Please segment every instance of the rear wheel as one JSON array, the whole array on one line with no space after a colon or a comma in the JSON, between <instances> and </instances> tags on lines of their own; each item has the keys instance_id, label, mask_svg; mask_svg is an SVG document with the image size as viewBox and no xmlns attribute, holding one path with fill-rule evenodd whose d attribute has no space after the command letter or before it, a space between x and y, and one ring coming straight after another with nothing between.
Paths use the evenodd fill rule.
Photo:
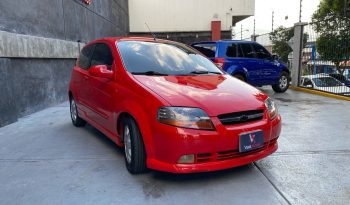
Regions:
<instances>
[{"instance_id":1,"label":"rear wheel","mask_svg":"<svg viewBox=\"0 0 350 205\"><path fill-rule=\"evenodd\" d=\"M290 81L289 74L287 72L283 71L280 76L278 83L279 84L273 85L272 86L273 90L278 93L282 93L286 91L289 87Z\"/></svg>"},{"instance_id":2,"label":"rear wheel","mask_svg":"<svg viewBox=\"0 0 350 205\"><path fill-rule=\"evenodd\" d=\"M235 74L232 76L240 80L245 82L246 80L244 76L240 74Z\"/></svg>"},{"instance_id":3,"label":"rear wheel","mask_svg":"<svg viewBox=\"0 0 350 205\"><path fill-rule=\"evenodd\" d=\"M128 117L124 119L123 124L123 135L125 154L125 160L126 166L128 170L131 174L137 174L145 172L147 170L146 165L146 154L142 137L139 129L136 123L132 118Z\"/></svg>"},{"instance_id":4,"label":"rear wheel","mask_svg":"<svg viewBox=\"0 0 350 205\"><path fill-rule=\"evenodd\" d=\"M71 97L70 102L70 114L72 122L73 125L77 127L80 127L85 126L86 122L86 121L79 117L76 103L73 97Z\"/></svg>"}]
</instances>

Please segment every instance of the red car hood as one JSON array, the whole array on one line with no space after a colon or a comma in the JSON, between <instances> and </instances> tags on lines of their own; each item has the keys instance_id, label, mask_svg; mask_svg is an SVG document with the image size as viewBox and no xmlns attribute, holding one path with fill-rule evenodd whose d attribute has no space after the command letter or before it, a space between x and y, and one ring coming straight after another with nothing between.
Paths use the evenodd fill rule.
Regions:
<instances>
[{"instance_id":1,"label":"red car hood","mask_svg":"<svg viewBox=\"0 0 350 205\"><path fill-rule=\"evenodd\" d=\"M268 97L260 91L249 85L234 78L229 75L205 75L183 76L154 76L134 75L135 78L141 83L156 93L171 104L173 106L177 106L198 107L207 112L209 116L216 116L220 114L250 110L261 109L264 105L264 100Z\"/></svg>"}]
</instances>

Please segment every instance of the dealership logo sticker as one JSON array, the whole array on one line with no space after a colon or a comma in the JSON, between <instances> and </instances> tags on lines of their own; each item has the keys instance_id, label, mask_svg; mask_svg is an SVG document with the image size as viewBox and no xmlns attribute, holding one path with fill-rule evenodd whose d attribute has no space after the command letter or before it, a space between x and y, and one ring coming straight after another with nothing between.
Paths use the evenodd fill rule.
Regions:
<instances>
[{"instance_id":1,"label":"dealership logo sticker","mask_svg":"<svg viewBox=\"0 0 350 205\"><path fill-rule=\"evenodd\" d=\"M256 143L255 140L255 135L254 134L250 134L249 136L251 143L251 144L255 144Z\"/></svg>"},{"instance_id":2,"label":"dealership logo sticker","mask_svg":"<svg viewBox=\"0 0 350 205\"><path fill-rule=\"evenodd\" d=\"M92 0L82 0L83 3L87 5L90 5L92 2Z\"/></svg>"}]
</instances>

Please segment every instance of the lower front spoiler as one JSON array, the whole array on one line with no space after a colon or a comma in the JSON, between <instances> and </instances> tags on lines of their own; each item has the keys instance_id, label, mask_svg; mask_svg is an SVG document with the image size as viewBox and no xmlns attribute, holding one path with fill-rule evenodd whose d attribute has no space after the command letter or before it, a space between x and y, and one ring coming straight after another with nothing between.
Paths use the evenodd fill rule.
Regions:
<instances>
[{"instance_id":1,"label":"lower front spoiler","mask_svg":"<svg viewBox=\"0 0 350 205\"><path fill-rule=\"evenodd\" d=\"M278 148L278 141L272 143L266 148L262 150L253 153L227 160L211 162L204 163L188 164L172 164L152 159L148 160L147 163L148 168L160 171L175 173L186 173L207 172L221 170L240 166L248 164L254 162L263 158L275 152Z\"/></svg>"}]
</instances>

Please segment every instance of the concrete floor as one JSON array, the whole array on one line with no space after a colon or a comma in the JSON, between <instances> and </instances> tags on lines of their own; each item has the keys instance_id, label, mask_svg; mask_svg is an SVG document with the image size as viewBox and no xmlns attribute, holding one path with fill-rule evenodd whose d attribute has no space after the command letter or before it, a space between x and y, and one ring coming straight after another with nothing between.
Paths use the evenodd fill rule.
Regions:
<instances>
[{"instance_id":1,"label":"concrete floor","mask_svg":"<svg viewBox=\"0 0 350 205\"><path fill-rule=\"evenodd\" d=\"M263 90L276 100L283 119L283 130L279 141L280 145L278 152L251 165L218 172L186 175L176 175L151 171L142 175L134 176L129 174L124 165L123 152L102 134L89 125L84 128L76 128L71 125L67 103L41 111L21 119L15 123L0 129L0 204L139 204L286 204L350 204L350 102L343 101L292 91L282 94L276 94L267 88Z\"/></svg>"}]
</instances>

